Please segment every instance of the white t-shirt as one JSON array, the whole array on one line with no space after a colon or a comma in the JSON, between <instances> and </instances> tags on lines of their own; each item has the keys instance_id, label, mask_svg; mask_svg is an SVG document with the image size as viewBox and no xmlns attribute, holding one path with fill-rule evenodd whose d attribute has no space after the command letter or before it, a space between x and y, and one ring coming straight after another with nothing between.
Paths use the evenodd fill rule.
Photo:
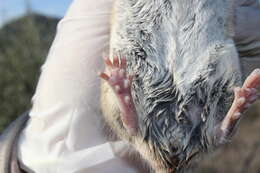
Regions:
<instances>
[{"instance_id":1,"label":"white t-shirt","mask_svg":"<svg viewBox=\"0 0 260 173\"><path fill-rule=\"evenodd\" d=\"M100 92L100 80L96 73L103 70L102 53L108 51L109 35L109 24L113 0L74 0L66 15L59 23L57 29L57 34L45 63L42 67L42 71L36 91L32 101L33 105L30 114L31 119L19 139L18 156L23 168L28 172L45 173L85 173L89 172L102 173L122 172L129 173L134 173L138 171L121 158L122 151L124 151L124 143L119 141L117 142L107 142L102 133L102 126L99 100Z\"/></svg>"}]
</instances>

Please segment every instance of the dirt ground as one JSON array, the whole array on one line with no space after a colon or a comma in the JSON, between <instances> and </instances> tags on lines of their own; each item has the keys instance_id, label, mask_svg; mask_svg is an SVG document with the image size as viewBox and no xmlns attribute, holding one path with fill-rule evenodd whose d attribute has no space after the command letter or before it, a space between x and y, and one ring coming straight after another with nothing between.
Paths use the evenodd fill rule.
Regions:
<instances>
[{"instance_id":1,"label":"dirt ground","mask_svg":"<svg viewBox=\"0 0 260 173\"><path fill-rule=\"evenodd\" d=\"M201 160L198 167L194 173L260 173L260 101L251 107L249 111L245 115L243 119L241 120L239 128L237 132L232 141L228 144L219 149L217 152L213 153Z\"/></svg>"}]
</instances>

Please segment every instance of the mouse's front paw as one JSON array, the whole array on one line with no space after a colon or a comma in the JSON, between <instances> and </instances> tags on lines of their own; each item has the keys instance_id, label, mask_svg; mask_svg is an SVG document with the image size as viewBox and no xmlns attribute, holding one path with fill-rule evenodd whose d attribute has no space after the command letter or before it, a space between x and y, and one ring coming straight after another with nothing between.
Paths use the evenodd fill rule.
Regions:
<instances>
[{"instance_id":1,"label":"mouse's front paw","mask_svg":"<svg viewBox=\"0 0 260 173\"><path fill-rule=\"evenodd\" d=\"M136 112L131 93L131 88L133 77L132 75L127 75L126 68L126 59L124 58L120 58L120 62L118 57L114 57L112 63L109 58L105 58L104 61L108 70L108 74L104 73L100 73L99 76L107 82L114 92L117 98L119 105L121 113L121 119L122 121L124 126L131 135L135 135L137 128L137 117Z\"/></svg>"}]
</instances>

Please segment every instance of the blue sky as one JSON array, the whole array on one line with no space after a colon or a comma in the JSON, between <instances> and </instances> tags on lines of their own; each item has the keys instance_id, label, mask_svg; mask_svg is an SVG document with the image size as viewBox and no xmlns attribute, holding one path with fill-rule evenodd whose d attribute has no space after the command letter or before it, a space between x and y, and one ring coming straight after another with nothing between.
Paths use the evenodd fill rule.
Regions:
<instances>
[{"instance_id":1,"label":"blue sky","mask_svg":"<svg viewBox=\"0 0 260 173\"><path fill-rule=\"evenodd\" d=\"M58 16L63 16L72 1L73 0L30 0L31 7L34 11L49 15ZM26 8L25 1L27 0L0 0L0 25L6 21L7 21L13 18L24 14Z\"/></svg>"}]
</instances>

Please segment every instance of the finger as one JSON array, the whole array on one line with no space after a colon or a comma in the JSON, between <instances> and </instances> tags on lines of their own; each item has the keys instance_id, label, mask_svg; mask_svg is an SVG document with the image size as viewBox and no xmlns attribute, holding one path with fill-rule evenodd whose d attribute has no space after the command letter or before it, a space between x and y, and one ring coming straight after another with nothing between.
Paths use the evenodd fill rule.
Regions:
<instances>
[{"instance_id":1,"label":"finger","mask_svg":"<svg viewBox=\"0 0 260 173\"><path fill-rule=\"evenodd\" d=\"M259 69L255 69L247 78L244 83L243 88L258 88L260 85L260 69L258 68Z\"/></svg>"},{"instance_id":2,"label":"finger","mask_svg":"<svg viewBox=\"0 0 260 173\"><path fill-rule=\"evenodd\" d=\"M101 72L103 73L99 72L98 75L98 76L107 81L109 81L110 77L105 73Z\"/></svg>"},{"instance_id":3,"label":"finger","mask_svg":"<svg viewBox=\"0 0 260 173\"><path fill-rule=\"evenodd\" d=\"M104 61L107 67L112 68L113 66L113 65L109 58L108 57L104 57Z\"/></svg>"},{"instance_id":4,"label":"finger","mask_svg":"<svg viewBox=\"0 0 260 173\"><path fill-rule=\"evenodd\" d=\"M119 59L116 55L113 60L113 66L115 67L119 67Z\"/></svg>"},{"instance_id":5,"label":"finger","mask_svg":"<svg viewBox=\"0 0 260 173\"><path fill-rule=\"evenodd\" d=\"M124 69L126 68L126 58L124 57L121 58L121 63L120 67Z\"/></svg>"}]
</instances>

